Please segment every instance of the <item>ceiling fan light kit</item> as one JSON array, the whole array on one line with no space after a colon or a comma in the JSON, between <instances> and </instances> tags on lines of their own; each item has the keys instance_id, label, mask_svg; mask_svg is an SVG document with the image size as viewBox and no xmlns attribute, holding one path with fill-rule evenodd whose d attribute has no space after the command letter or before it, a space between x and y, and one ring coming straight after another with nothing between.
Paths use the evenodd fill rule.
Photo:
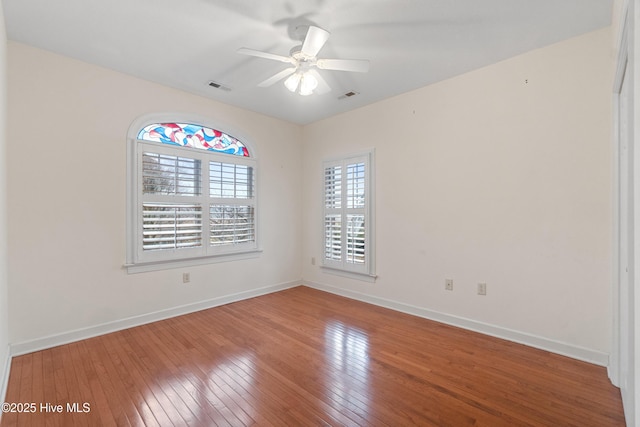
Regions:
<instances>
[{"instance_id":1,"label":"ceiling fan light kit","mask_svg":"<svg viewBox=\"0 0 640 427\"><path fill-rule=\"evenodd\" d=\"M296 72L287 78L284 83L285 87L292 92L296 91L299 85L301 79L301 75L300 74Z\"/></svg>"},{"instance_id":2,"label":"ceiling fan light kit","mask_svg":"<svg viewBox=\"0 0 640 427\"><path fill-rule=\"evenodd\" d=\"M357 72L367 72L369 68L369 61L365 60L331 59L318 59L317 55L329 38L330 32L315 26L309 26L304 40L301 46L294 47L290 52L289 57L242 47L236 51L241 54L287 63L293 66L278 73L262 82L257 86L268 87L286 77L284 84L289 91L305 96L315 93L323 93L328 92L330 88L315 69Z\"/></svg>"},{"instance_id":3,"label":"ceiling fan light kit","mask_svg":"<svg viewBox=\"0 0 640 427\"><path fill-rule=\"evenodd\" d=\"M305 96L312 94L318 85L318 80L311 74L307 72L302 73L300 72L296 72L287 78L284 83L285 87L292 92L298 91L299 94Z\"/></svg>"}]
</instances>

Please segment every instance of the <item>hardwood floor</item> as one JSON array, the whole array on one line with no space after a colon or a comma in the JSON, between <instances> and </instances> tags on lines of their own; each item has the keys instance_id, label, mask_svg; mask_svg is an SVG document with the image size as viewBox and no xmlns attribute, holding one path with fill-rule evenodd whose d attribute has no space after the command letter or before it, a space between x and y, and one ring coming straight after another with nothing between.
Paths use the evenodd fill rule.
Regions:
<instances>
[{"instance_id":1,"label":"hardwood floor","mask_svg":"<svg viewBox=\"0 0 640 427\"><path fill-rule=\"evenodd\" d=\"M245 425L276 426L467 426L624 426L620 392L608 381L605 368L307 288L300 287L13 358L6 402L35 404L35 413L4 413L0 426L133 426L150 425L236 426ZM61 404L61 413L45 412Z\"/></svg>"}]
</instances>

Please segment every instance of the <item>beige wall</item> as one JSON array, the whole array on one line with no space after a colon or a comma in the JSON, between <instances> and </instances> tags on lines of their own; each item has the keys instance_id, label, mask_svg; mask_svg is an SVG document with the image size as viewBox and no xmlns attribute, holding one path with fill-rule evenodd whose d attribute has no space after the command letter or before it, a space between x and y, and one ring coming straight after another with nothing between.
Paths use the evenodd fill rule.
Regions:
<instances>
[{"instance_id":1,"label":"beige wall","mask_svg":"<svg viewBox=\"0 0 640 427\"><path fill-rule=\"evenodd\" d=\"M9 85L9 192L10 298L11 344L17 344L143 315L267 287L299 282L301 275L301 164L300 127L20 44L9 42ZM129 275L122 267L125 261L125 219L126 137L128 128L137 117L154 112L193 113L241 130L258 152L259 222L264 252L256 259ZM182 271L191 272L191 284L182 284Z\"/></svg>"},{"instance_id":2,"label":"beige wall","mask_svg":"<svg viewBox=\"0 0 640 427\"><path fill-rule=\"evenodd\" d=\"M304 281L330 289L397 303L517 334L603 355L609 353L611 258L611 99L612 62L610 29L600 30L317 123L300 127L26 46L9 42L9 115L8 176L9 262L11 344L21 343L258 289ZM130 123L143 114L174 111L208 117L244 131L258 148L263 253L258 259L189 268L192 284L181 284L182 269L128 275L122 268L125 258L125 136ZM321 160L374 147L376 152L377 281L373 284L326 274L309 260L321 258ZM474 295L477 282L488 284L487 297ZM454 292L444 291L444 278L454 279Z\"/></svg>"},{"instance_id":3,"label":"beige wall","mask_svg":"<svg viewBox=\"0 0 640 427\"><path fill-rule=\"evenodd\" d=\"M303 276L306 282L342 293L424 309L426 313L441 313L473 323L481 330L496 326L502 332L516 331L518 336L600 353L604 364L610 347L611 223L612 43L609 28L563 42L369 106L304 127L304 231ZM377 281L373 284L330 275L310 262L312 256L321 259L321 160L360 151L371 146L376 152ZM478 282L487 282L488 296L475 295ZM444 290L445 278L454 279L454 292Z\"/></svg>"}]
</instances>

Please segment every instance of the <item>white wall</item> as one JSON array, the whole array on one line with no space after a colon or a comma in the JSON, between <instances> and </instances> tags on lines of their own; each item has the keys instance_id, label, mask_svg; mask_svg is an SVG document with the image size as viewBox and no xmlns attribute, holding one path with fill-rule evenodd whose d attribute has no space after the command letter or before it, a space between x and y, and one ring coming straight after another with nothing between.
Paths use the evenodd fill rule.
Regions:
<instances>
[{"instance_id":1,"label":"white wall","mask_svg":"<svg viewBox=\"0 0 640 427\"><path fill-rule=\"evenodd\" d=\"M606 364L610 348L611 224L612 41L609 28L568 40L369 106L304 127L304 232L303 275L305 282L329 290L439 318ZM321 213L322 159L372 148L376 149L377 281L373 284L331 275L310 263L311 257L322 258ZM477 282L487 282L488 296L476 295ZM454 292L444 290L445 278L454 279Z\"/></svg>"},{"instance_id":2,"label":"white wall","mask_svg":"<svg viewBox=\"0 0 640 427\"><path fill-rule=\"evenodd\" d=\"M9 116L8 177L9 263L10 341L20 352L70 339L82 337L84 332L73 335L67 332L90 327L92 333L126 325L121 320L165 310L164 314L174 314L177 306L201 307L202 302L220 303L238 294L245 295L299 283L301 275L301 143L301 127L290 124L10 41L8 47ZM125 214L126 136L129 126L137 117L154 112L192 113L241 131L257 149L260 221L263 253L256 259L129 275L122 267L125 261ZM191 284L182 284L182 271L191 272Z\"/></svg>"},{"instance_id":3,"label":"white wall","mask_svg":"<svg viewBox=\"0 0 640 427\"><path fill-rule=\"evenodd\" d=\"M9 347L8 305L7 254L7 225L6 221L7 203L6 196L7 192L6 179L6 86L7 46L4 15L2 6L0 3L0 401L4 401L4 397L6 390L6 383L8 379Z\"/></svg>"}]
</instances>

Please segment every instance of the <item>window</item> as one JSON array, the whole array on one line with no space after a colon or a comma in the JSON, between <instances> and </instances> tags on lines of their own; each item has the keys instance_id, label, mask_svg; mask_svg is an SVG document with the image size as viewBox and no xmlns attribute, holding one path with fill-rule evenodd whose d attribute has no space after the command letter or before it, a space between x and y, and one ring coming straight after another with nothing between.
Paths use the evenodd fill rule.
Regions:
<instances>
[{"instance_id":1,"label":"window","mask_svg":"<svg viewBox=\"0 0 640 427\"><path fill-rule=\"evenodd\" d=\"M256 212L256 161L250 155L248 148L237 139L217 130L194 124L169 122L151 124L140 129L133 141L129 154L129 183L128 266L130 271L142 271L175 262L209 262L216 257L237 255L257 251Z\"/></svg>"},{"instance_id":2,"label":"window","mask_svg":"<svg viewBox=\"0 0 640 427\"><path fill-rule=\"evenodd\" d=\"M323 266L340 271L374 277L374 245L372 203L373 194L372 163L373 151L364 154L324 163L324 205L323 225L324 233Z\"/></svg>"}]
</instances>

